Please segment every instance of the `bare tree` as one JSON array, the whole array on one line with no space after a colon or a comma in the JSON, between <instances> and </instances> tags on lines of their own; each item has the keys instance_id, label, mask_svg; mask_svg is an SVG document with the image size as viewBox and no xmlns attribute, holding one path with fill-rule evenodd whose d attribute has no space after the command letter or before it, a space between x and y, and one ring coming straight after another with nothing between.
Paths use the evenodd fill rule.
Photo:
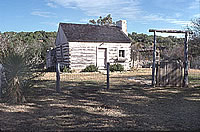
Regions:
<instances>
[{"instance_id":1,"label":"bare tree","mask_svg":"<svg viewBox=\"0 0 200 132\"><path fill-rule=\"evenodd\" d=\"M200 17L198 18L194 18L196 19L192 20L192 26L188 28L189 30L193 31L194 34L192 36L190 41L189 42L190 47L189 45L189 51L192 56L195 57L200 55Z\"/></svg>"}]
</instances>

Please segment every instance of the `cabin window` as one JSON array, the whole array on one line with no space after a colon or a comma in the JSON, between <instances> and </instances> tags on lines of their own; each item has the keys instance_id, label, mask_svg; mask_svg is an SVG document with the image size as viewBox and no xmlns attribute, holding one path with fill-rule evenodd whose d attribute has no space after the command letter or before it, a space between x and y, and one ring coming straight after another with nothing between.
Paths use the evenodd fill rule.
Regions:
<instances>
[{"instance_id":1,"label":"cabin window","mask_svg":"<svg viewBox=\"0 0 200 132\"><path fill-rule=\"evenodd\" d=\"M125 57L125 50L119 50L119 57Z\"/></svg>"}]
</instances>

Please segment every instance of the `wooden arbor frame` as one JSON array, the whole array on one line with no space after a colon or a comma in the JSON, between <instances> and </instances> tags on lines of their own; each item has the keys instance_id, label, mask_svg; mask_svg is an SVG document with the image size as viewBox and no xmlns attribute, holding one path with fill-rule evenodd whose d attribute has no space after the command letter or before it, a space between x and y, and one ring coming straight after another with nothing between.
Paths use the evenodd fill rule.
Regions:
<instances>
[{"instance_id":1,"label":"wooden arbor frame","mask_svg":"<svg viewBox=\"0 0 200 132\"><path fill-rule=\"evenodd\" d=\"M156 32L165 33L183 33L185 34L184 49L184 73L183 86L186 87L188 86L188 38L191 33L192 35L192 32L190 31L173 30L163 30L149 29L149 32L154 32L154 38L153 53L153 57L152 72L152 86L155 87L155 66L156 50Z\"/></svg>"}]
</instances>

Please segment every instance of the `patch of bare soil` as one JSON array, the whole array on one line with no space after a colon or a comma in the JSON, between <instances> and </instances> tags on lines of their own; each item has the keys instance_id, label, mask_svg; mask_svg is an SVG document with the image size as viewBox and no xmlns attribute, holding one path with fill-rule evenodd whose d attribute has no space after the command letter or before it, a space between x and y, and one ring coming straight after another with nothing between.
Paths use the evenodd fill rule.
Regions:
<instances>
[{"instance_id":1,"label":"patch of bare soil","mask_svg":"<svg viewBox=\"0 0 200 132\"><path fill-rule=\"evenodd\" d=\"M61 93L55 93L55 80L43 77L42 80L36 80L37 83L33 89L33 91L27 98L27 103L16 105L11 105L4 103L0 103L0 130L5 131L129 131L196 131L200 130L200 87L186 88L162 87L156 87L154 88L141 81L135 81L142 78L142 80L149 79L149 75L137 75L132 73L117 75L111 73L111 85L109 90L106 90L104 80L93 81L83 80L80 81L76 80L67 80L67 78L61 82Z\"/></svg>"}]
</instances>

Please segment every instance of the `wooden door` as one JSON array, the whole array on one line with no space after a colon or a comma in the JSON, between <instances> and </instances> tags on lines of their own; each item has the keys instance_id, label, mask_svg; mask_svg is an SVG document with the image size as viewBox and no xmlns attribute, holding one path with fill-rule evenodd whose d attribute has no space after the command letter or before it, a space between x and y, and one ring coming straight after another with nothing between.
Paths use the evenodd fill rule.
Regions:
<instances>
[{"instance_id":1,"label":"wooden door","mask_svg":"<svg viewBox=\"0 0 200 132\"><path fill-rule=\"evenodd\" d=\"M106 49L104 48L100 48L98 49L97 60L97 65L99 68L100 69L105 69L106 68L106 64L107 58L106 60L107 54Z\"/></svg>"}]
</instances>

